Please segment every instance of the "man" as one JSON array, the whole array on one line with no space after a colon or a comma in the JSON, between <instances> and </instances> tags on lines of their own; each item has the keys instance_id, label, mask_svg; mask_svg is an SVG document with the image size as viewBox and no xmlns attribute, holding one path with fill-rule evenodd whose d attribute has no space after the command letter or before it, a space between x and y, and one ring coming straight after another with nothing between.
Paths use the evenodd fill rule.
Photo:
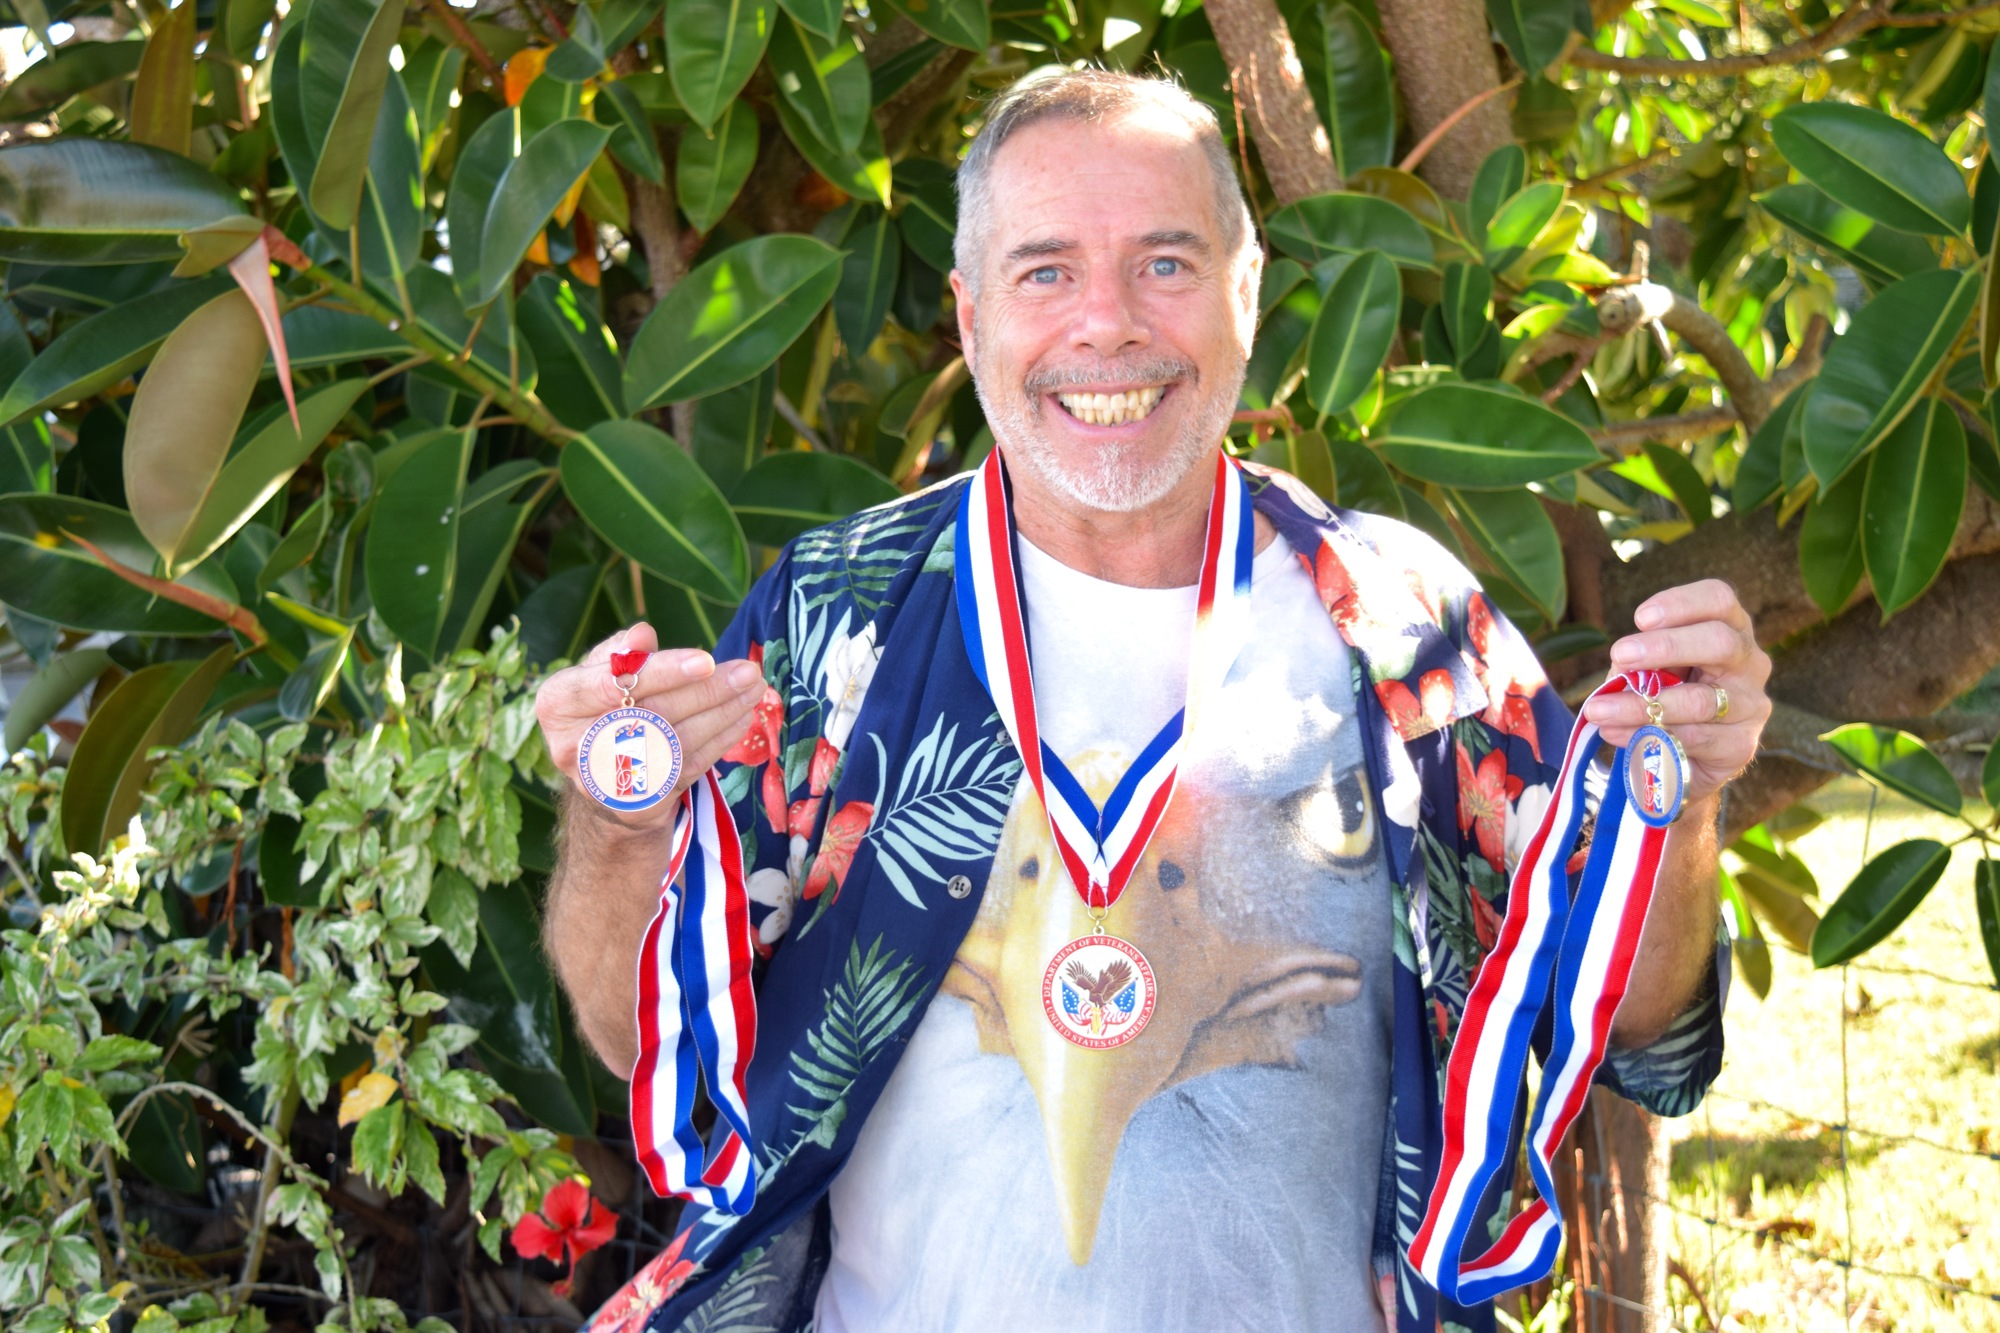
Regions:
<instances>
[{"instance_id":1,"label":"man","mask_svg":"<svg viewBox=\"0 0 2000 1333\"><path fill-rule=\"evenodd\" d=\"M719 652L655 652L633 692L680 730L690 780L716 765L746 857L763 965L748 1093L756 1201L742 1217L691 1207L668 1251L597 1317L596 1326L817 1328L822 1333L981 1330L1492 1328L1491 1310L1442 1302L1402 1260L1440 1160L1440 1077L1476 962L1493 943L1510 869L1547 803L1571 720L1519 636L1434 543L1398 523L1328 510L1286 477L1217 464L1254 332L1260 253L1214 117L1172 84L1087 70L1022 83L999 98L963 166L954 291L962 341L1005 468L955 480L800 539L750 595ZM1769 665L1728 587L1711 581L1656 595L1611 652L1618 668L1672 668L1693 679L1659 698L1691 768L1602 1081L1667 1114L1696 1105L1721 1058L1714 831L1718 791L1755 753ZM660 901L673 807L617 816L571 794L546 935L587 1037L621 1074L640 1057L633 958ZM575 777L578 736L620 698L605 666L609 651L657 646L642 624L546 684L537 703L554 758ZM1588 705L1607 740L1621 746L1646 717L1629 694ZM1113 845L1141 805L1156 823ZM1209 537L1235 512L1241 544Z\"/></svg>"}]
</instances>

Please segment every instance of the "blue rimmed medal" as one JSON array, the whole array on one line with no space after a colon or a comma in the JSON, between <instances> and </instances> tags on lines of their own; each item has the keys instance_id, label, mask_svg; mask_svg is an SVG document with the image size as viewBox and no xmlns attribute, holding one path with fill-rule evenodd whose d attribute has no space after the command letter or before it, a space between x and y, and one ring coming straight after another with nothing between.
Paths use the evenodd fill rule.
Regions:
<instances>
[{"instance_id":1,"label":"blue rimmed medal","mask_svg":"<svg viewBox=\"0 0 2000 1333\"><path fill-rule=\"evenodd\" d=\"M1691 771L1682 744L1663 727L1663 708L1659 700L1659 685L1656 680L1654 691L1645 695L1648 723L1638 728L1625 750L1623 773L1628 799L1636 816L1651 827L1664 828L1676 820L1681 812Z\"/></svg>"},{"instance_id":2,"label":"blue rimmed medal","mask_svg":"<svg viewBox=\"0 0 2000 1333\"><path fill-rule=\"evenodd\" d=\"M680 741L672 726L661 715L633 703L631 692L648 653L612 653L611 668L615 682L624 693L624 704L595 720L579 743L578 767L582 785L588 794L610 809L635 813L653 807L673 792L681 774L683 761Z\"/></svg>"}]
</instances>

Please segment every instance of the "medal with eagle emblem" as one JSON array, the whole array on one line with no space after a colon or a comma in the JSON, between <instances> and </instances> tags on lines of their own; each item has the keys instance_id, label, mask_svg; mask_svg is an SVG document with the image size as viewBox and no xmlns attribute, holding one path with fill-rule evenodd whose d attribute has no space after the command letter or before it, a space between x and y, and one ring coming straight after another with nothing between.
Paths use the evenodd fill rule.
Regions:
<instances>
[{"instance_id":1,"label":"medal with eagle emblem","mask_svg":"<svg viewBox=\"0 0 2000 1333\"><path fill-rule=\"evenodd\" d=\"M589 795L611 809L626 812L642 811L656 805L674 790L682 771L681 741L665 717L633 703L631 691L648 654L644 652L612 653L610 660L614 681L624 693L624 704L595 720L579 742L578 765L582 785Z\"/></svg>"},{"instance_id":2,"label":"medal with eagle emblem","mask_svg":"<svg viewBox=\"0 0 2000 1333\"><path fill-rule=\"evenodd\" d=\"M1155 1006L1156 988L1153 970L1138 948L1116 936L1100 933L1073 939L1053 956L1043 978L1043 1003L1048 1020L1062 1036L1079 1047L1097 1050L1116 1048L1136 1038L1149 1022Z\"/></svg>"}]
</instances>

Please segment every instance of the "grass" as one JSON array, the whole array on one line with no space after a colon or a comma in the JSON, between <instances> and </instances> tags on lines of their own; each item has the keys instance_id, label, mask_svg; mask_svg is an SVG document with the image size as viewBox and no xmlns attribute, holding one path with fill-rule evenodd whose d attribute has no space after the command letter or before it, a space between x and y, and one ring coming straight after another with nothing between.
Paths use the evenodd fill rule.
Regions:
<instances>
[{"instance_id":1,"label":"grass","mask_svg":"<svg viewBox=\"0 0 2000 1333\"><path fill-rule=\"evenodd\" d=\"M1821 971L1774 940L1772 990L1762 1002L1740 983L1730 995L1725 1067L1704 1109L1670 1125L1672 1226L1669 1250L1699 1289L1721 1330L1958 1330L1999 1332L2000 1274L2000 1001L1979 940L1971 883L1975 849L1960 846L1945 877L1903 927L1848 969ZM1869 855L1912 836L1953 841L1965 825L1884 793L1869 822L1870 788L1851 778L1826 787L1810 801L1828 820L1793 844L1821 883L1823 909ZM1710 1328L1687 1284L1673 1282L1681 1328ZM1850 1244L1855 1270L1840 1269ZM1842 1119L1853 1126L1842 1151Z\"/></svg>"}]
</instances>

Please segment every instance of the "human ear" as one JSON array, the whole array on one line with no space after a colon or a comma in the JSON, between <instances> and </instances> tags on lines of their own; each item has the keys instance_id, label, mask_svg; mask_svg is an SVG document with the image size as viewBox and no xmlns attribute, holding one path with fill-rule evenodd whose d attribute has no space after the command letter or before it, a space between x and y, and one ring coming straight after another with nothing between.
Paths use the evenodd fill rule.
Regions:
<instances>
[{"instance_id":1,"label":"human ear","mask_svg":"<svg viewBox=\"0 0 2000 1333\"><path fill-rule=\"evenodd\" d=\"M1253 346L1256 333L1263 253L1253 241L1246 241L1241 256L1236 265L1238 271L1232 297L1239 341L1246 358Z\"/></svg>"},{"instance_id":2,"label":"human ear","mask_svg":"<svg viewBox=\"0 0 2000 1333\"><path fill-rule=\"evenodd\" d=\"M955 268L948 274L954 297L955 314L959 330L961 351L968 367L975 362L974 331L976 322L974 316L974 300L969 286L960 270Z\"/></svg>"}]
</instances>

